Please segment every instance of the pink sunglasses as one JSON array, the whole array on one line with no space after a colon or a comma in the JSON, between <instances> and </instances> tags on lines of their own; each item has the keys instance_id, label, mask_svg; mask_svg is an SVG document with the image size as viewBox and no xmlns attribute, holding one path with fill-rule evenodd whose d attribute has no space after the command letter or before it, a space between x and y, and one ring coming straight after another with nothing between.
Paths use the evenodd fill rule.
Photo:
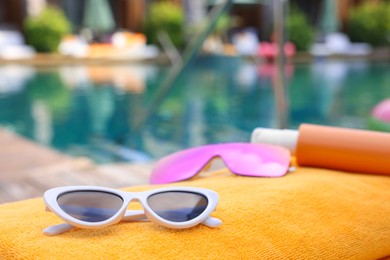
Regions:
<instances>
[{"instance_id":1,"label":"pink sunglasses","mask_svg":"<svg viewBox=\"0 0 390 260\"><path fill-rule=\"evenodd\" d=\"M265 144L235 143L225 143L223 144L215 144L202 146L177 152L167 156L158 161L151 174L150 183L154 184L158 184L182 181L192 178L196 175L213 159L219 157L223 160L227 168L233 173L239 175L255 177L279 177L283 176L288 172L290 163L291 156L289 151L283 147Z\"/></svg>"}]
</instances>

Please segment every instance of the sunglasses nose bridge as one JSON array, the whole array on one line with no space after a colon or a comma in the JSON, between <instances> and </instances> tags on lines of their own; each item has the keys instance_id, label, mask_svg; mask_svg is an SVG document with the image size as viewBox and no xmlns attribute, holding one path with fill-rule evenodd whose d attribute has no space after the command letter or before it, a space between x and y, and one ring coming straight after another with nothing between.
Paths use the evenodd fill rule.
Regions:
<instances>
[{"instance_id":1,"label":"sunglasses nose bridge","mask_svg":"<svg viewBox=\"0 0 390 260\"><path fill-rule=\"evenodd\" d=\"M138 205L136 204L141 205L144 210L147 205L146 199L141 196L140 197L136 196L132 196L130 197L126 197L128 198L124 199L124 205L127 210L131 205L131 204ZM134 207L138 209L137 205L136 207Z\"/></svg>"},{"instance_id":2,"label":"sunglasses nose bridge","mask_svg":"<svg viewBox=\"0 0 390 260\"><path fill-rule=\"evenodd\" d=\"M221 160L226 167L227 167L227 162L225 158L224 157L224 152L222 151L219 151L215 152L214 156L209 160L211 161L217 159Z\"/></svg>"},{"instance_id":3,"label":"sunglasses nose bridge","mask_svg":"<svg viewBox=\"0 0 390 260\"><path fill-rule=\"evenodd\" d=\"M216 152L216 153L215 157L219 158L222 161L224 166L231 172L235 173L235 171L232 166L228 159L226 159L226 155L224 151L223 150Z\"/></svg>"}]
</instances>

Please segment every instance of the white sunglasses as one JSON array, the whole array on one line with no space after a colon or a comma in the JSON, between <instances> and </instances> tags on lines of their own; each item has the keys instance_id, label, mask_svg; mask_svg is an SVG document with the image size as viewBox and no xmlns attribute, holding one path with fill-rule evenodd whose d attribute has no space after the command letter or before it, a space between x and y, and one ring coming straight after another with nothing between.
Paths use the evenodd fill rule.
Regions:
<instances>
[{"instance_id":1,"label":"white sunglasses","mask_svg":"<svg viewBox=\"0 0 390 260\"><path fill-rule=\"evenodd\" d=\"M49 190L44 193L44 200L46 209L55 213L67 223L52 226L45 229L43 233L47 235L56 235L67 231L75 227L91 229L102 228L123 221L143 221L148 220L167 227L179 229L192 227L196 225L201 224L211 227L216 227L223 223L220 219L209 216L217 207L219 197L217 193L209 189L190 187L173 187L156 189L142 192L127 192L103 187L93 186L68 186L54 188ZM129 203L133 201L137 201L143 206L144 210L127 210Z\"/></svg>"}]
</instances>

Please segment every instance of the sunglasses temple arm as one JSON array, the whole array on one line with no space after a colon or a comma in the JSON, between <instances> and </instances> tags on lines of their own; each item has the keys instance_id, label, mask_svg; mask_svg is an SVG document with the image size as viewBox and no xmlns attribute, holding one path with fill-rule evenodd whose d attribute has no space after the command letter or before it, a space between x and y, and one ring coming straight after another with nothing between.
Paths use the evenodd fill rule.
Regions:
<instances>
[{"instance_id":1,"label":"sunglasses temple arm","mask_svg":"<svg viewBox=\"0 0 390 260\"><path fill-rule=\"evenodd\" d=\"M43 230L43 234L51 236L60 234L68 231L74 228L76 228L72 225L67 223L61 223L63 224L54 225L47 228ZM143 210L127 210L123 218L122 217L122 221L146 221L148 220L145 215ZM50 211L50 209L46 208L46 211Z\"/></svg>"},{"instance_id":2,"label":"sunglasses temple arm","mask_svg":"<svg viewBox=\"0 0 390 260\"><path fill-rule=\"evenodd\" d=\"M217 227L221 225L222 223L222 221L220 219L209 216L209 217L202 222L203 225L205 225L209 227Z\"/></svg>"},{"instance_id":3,"label":"sunglasses temple arm","mask_svg":"<svg viewBox=\"0 0 390 260\"><path fill-rule=\"evenodd\" d=\"M148 220L143 210L127 210L121 221L148 221Z\"/></svg>"},{"instance_id":4,"label":"sunglasses temple arm","mask_svg":"<svg viewBox=\"0 0 390 260\"><path fill-rule=\"evenodd\" d=\"M67 223L61 223L63 224L54 225L47 228L43 230L43 234L51 236L63 233L68 231L76 227ZM51 212L50 207L49 209L46 205L45 210L46 211Z\"/></svg>"},{"instance_id":5,"label":"sunglasses temple arm","mask_svg":"<svg viewBox=\"0 0 390 260\"><path fill-rule=\"evenodd\" d=\"M51 236L60 234L68 231L76 227L67 223L61 223L63 224L54 225L47 228L43 230L43 234ZM148 221L148 220L143 210L127 210L123 218L122 217L122 221ZM202 222L202 224L207 226L210 227L217 227L222 224L222 221L216 218L212 217L208 217L207 219Z\"/></svg>"},{"instance_id":6,"label":"sunglasses temple arm","mask_svg":"<svg viewBox=\"0 0 390 260\"><path fill-rule=\"evenodd\" d=\"M148 220L143 210L127 210L123 218L122 217L122 221L148 221ZM221 225L222 223L222 221L220 219L209 216L209 217L202 222L202 224L207 226L210 227L217 227Z\"/></svg>"},{"instance_id":7,"label":"sunglasses temple arm","mask_svg":"<svg viewBox=\"0 0 390 260\"><path fill-rule=\"evenodd\" d=\"M124 216L121 221L148 221L148 220L143 210L127 210ZM222 223L222 221L220 219L209 216L209 217L202 222L202 224L207 226L210 227L217 227L221 225Z\"/></svg>"},{"instance_id":8,"label":"sunglasses temple arm","mask_svg":"<svg viewBox=\"0 0 390 260\"><path fill-rule=\"evenodd\" d=\"M47 228L43 230L43 234L51 236L63 233L68 231L76 227L67 223L61 223L63 224L54 225Z\"/></svg>"}]
</instances>

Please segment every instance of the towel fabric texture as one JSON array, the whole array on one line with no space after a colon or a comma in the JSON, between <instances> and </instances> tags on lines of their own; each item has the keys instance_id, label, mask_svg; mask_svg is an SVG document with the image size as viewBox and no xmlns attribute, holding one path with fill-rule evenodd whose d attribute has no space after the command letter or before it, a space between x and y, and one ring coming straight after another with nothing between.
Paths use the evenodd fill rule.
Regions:
<instances>
[{"instance_id":1,"label":"towel fabric texture","mask_svg":"<svg viewBox=\"0 0 390 260\"><path fill-rule=\"evenodd\" d=\"M75 229L56 236L47 236L42 234L43 228L63 222L52 212L45 212L42 198L33 199L0 205L0 259L175 259L361 259L378 259L390 256L390 177L349 173L320 169L302 167L282 178L257 178L237 176L228 173L199 178L180 183L168 184L172 186L189 186L209 188L219 192L220 201L216 211L212 215L222 220L223 224L216 228L199 225L189 229L177 230L166 228L150 222L124 222L98 230ZM124 188L128 191L138 191L158 187L150 185Z\"/></svg>"}]
</instances>

